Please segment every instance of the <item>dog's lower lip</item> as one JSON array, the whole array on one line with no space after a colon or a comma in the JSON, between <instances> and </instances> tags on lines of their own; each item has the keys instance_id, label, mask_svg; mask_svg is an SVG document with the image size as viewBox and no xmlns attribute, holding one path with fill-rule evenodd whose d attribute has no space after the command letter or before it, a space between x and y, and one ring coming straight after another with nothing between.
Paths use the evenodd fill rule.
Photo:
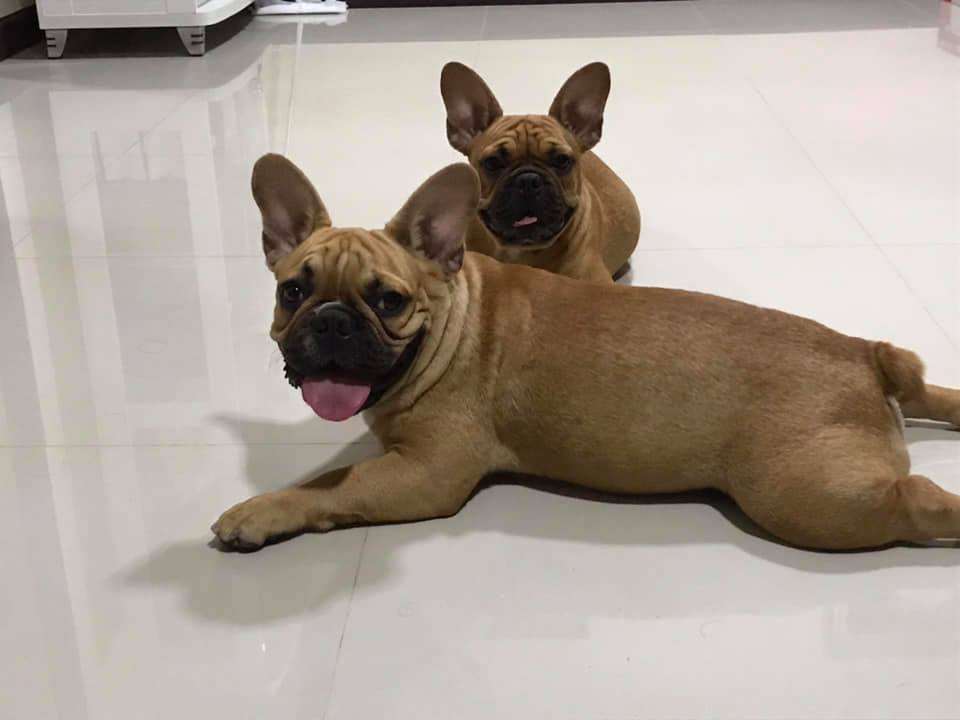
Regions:
<instances>
[{"instance_id":1,"label":"dog's lower lip","mask_svg":"<svg viewBox=\"0 0 960 720\"><path fill-rule=\"evenodd\" d=\"M378 380L375 374L352 370L346 370L334 365L319 369L314 369L309 372L300 372L287 363L286 368L288 376L295 375L299 385L309 380L320 381L328 380L332 381L359 384L373 384Z\"/></svg>"},{"instance_id":2,"label":"dog's lower lip","mask_svg":"<svg viewBox=\"0 0 960 720\"><path fill-rule=\"evenodd\" d=\"M322 380L331 380L339 382L343 382L361 384L372 384L376 379L369 375L354 371L343 370L334 366L309 375L305 379Z\"/></svg>"},{"instance_id":3,"label":"dog's lower lip","mask_svg":"<svg viewBox=\"0 0 960 720\"><path fill-rule=\"evenodd\" d=\"M286 377L294 387L299 388L305 381L314 380L318 381L327 380L360 384L372 384L376 382L376 375L357 371L345 370L336 365L332 365L319 369L313 369L309 372L303 372L292 365L287 360L284 367Z\"/></svg>"}]
</instances>

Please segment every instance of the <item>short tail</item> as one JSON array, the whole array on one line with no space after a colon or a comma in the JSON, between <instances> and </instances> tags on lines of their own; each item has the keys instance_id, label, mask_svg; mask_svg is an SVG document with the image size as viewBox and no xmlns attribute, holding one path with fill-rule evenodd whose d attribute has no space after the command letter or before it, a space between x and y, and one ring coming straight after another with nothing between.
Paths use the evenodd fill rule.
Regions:
<instances>
[{"instance_id":1,"label":"short tail","mask_svg":"<svg viewBox=\"0 0 960 720\"><path fill-rule=\"evenodd\" d=\"M917 355L911 351L899 348L889 343L876 341L873 345L873 352L874 360L878 369L885 394L893 397L902 404L909 401L921 398L925 395L924 370L923 363Z\"/></svg>"},{"instance_id":2,"label":"short tail","mask_svg":"<svg viewBox=\"0 0 960 720\"><path fill-rule=\"evenodd\" d=\"M873 346L873 355L885 393L897 400L904 415L909 418L928 419L952 424L960 428L960 390L925 384L923 379L924 369L922 361L915 353L884 342L875 342Z\"/></svg>"}]
</instances>

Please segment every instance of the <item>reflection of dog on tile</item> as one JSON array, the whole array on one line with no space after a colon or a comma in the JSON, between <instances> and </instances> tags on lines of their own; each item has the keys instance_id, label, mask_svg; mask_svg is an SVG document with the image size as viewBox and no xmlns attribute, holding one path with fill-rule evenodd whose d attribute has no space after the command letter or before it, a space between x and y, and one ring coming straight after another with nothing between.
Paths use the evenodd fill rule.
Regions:
<instances>
[{"instance_id":1,"label":"reflection of dog on tile","mask_svg":"<svg viewBox=\"0 0 960 720\"><path fill-rule=\"evenodd\" d=\"M960 391L924 385L920 360L907 350L840 334L810 320L717 297L676 290L585 283L464 252L464 235L479 206L479 181L468 165L452 165L425 181L383 230L336 229L309 180L284 157L268 154L255 165L252 188L263 217L263 247L278 284L271 335L284 355L287 376L318 416L341 421L363 410L386 453L297 486L260 495L225 512L212 529L224 544L248 550L290 534L352 524L417 520L455 514L487 473L514 471L616 493L660 493L712 487L730 495L757 524L790 543L811 548L849 549L960 536L960 497L911 472L897 404L908 414L960 424Z\"/></svg>"},{"instance_id":2,"label":"reflection of dog on tile","mask_svg":"<svg viewBox=\"0 0 960 720\"><path fill-rule=\"evenodd\" d=\"M603 114L610 87L610 72L604 63L592 63L575 72L560 89L547 115L503 115L500 105L484 81L471 69L459 63L448 63L441 73L441 91L447 111L447 134L451 146L465 154L482 179L479 211L468 227L467 249L490 255L502 261L526 264L581 279L605 280L625 274L638 240L640 217L635 198L623 181L590 149L600 140Z\"/></svg>"}]
</instances>

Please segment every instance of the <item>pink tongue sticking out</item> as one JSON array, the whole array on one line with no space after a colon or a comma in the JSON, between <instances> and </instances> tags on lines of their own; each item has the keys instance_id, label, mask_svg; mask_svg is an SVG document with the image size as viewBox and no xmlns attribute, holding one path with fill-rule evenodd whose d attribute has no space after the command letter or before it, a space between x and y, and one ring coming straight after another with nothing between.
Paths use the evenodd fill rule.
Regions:
<instances>
[{"instance_id":1,"label":"pink tongue sticking out","mask_svg":"<svg viewBox=\"0 0 960 720\"><path fill-rule=\"evenodd\" d=\"M534 216L527 216L518 220L513 223L513 227L516 228L522 227L534 224L538 222L538 218Z\"/></svg>"},{"instance_id":2,"label":"pink tongue sticking out","mask_svg":"<svg viewBox=\"0 0 960 720\"><path fill-rule=\"evenodd\" d=\"M318 416L326 420L335 421L343 421L355 415L363 406L371 393L371 386L367 384L360 384L335 375L318 379L306 379L301 386L302 397Z\"/></svg>"}]
</instances>

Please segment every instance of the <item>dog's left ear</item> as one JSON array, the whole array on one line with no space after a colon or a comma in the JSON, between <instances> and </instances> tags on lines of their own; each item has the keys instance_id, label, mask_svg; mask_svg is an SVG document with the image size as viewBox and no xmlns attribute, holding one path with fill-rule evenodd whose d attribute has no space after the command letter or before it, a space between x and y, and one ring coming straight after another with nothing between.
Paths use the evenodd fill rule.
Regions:
<instances>
[{"instance_id":1,"label":"dog's left ear","mask_svg":"<svg viewBox=\"0 0 960 720\"><path fill-rule=\"evenodd\" d=\"M387 233L414 255L436 262L448 274L457 273L462 265L464 254L465 232L478 208L480 187L479 178L471 166L459 162L440 170L425 181L411 196L385 228Z\"/></svg>"},{"instance_id":2,"label":"dog's left ear","mask_svg":"<svg viewBox=\"0 0 960 720\"><path fill-rule=\"evenodd\" d=\"M611 85L610 71L607 65L601 62L595 62L585 66L573 74L564 84L556 96L549 110L549 115L556 119L576 137L583 151L589 150L600 140L603 122L603 114Z\"/></svg>"},{"instance_id":3,"label":"dog's left ear","mask_svg":"<svg viewBox=\"0 0 960 720\"><path fill-rule=\"evenodd\" d=\"M452 147L465 155L469 155L474 139L485 131L492 123L503 115L501 107L490 89L479 75L469 67L457 62L449 62L443 68L441 74L441 95L447 111L447 132L448 140Z\"/></svg>"},{"instance_id":4,"label":"dog's left ear","mask_svg":"<svg viewBox=\"0 0 960 720\"><path fill-rule=\"evenodd\" d=\"M289 253L316 230L331 225L331 220L318 194L306 176L293 162L280 154L266 154L255 163L251 180L252 193L262 215L262 244L267 266L272 270L278 261Z\"/></svg>"}]
</instances>

